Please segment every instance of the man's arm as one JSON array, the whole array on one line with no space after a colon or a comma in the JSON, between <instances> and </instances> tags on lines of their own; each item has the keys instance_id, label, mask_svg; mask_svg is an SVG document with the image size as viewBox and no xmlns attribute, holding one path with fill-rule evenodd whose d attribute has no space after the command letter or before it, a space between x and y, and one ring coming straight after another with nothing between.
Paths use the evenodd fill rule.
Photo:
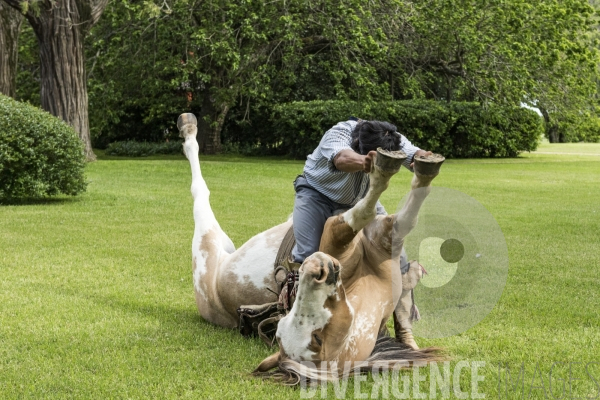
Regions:
<instances>
[{"instance_id":1,"label":"man's arm","mask_svg":"<svg viewBox=\"0 0 600 400\"><path fill-rule=\"evenodd\" d=\"M351 149L345 149L338 152L333 161L335 168L343 172L351 173L361 171L368 173L371 171L373 161L376 156L376 151L371 151L365 156L357 153Z\"/></svg>"},{"instance_id":2,"label":"man's arm","mask_svg":"<svg viewBox=\"0 0 600 400\"><path fill-rule=\"evenodd\" d=\"M402 164L413 171L414 162L414 158L418 156L428 156L433 153L430 151L423 150L418 147L413 145L404 135L400 134L401 140L401 148L408 156L407 160Z\"/></svg>"},{"instance_id":3,"label":"man's arm","mask_svg":"<svg viewBox=\"0 0 600 400\"><path fill-rule=\"evenodd\" d=\"M350 149L346 149L339 152L335 157L333 161L336 168L340 171L350 173L359 171L370 172L372 167L373 161L376 156L376 152L374 151L369 152L366 156L361 155ZM427 156L432 154L432 152L419 149L414 153L413 157L410 161L410 166L412 169L414 162L414 157L419 156Z\"/></svg>"}]
</instances>

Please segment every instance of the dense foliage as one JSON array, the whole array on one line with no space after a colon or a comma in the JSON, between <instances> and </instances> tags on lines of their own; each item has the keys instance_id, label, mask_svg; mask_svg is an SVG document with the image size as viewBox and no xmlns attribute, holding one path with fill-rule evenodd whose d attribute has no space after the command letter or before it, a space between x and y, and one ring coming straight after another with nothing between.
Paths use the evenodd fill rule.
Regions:
<instances>
[{"instance_id":1,"label":"dense foliage","mask_svg":"<svg viewBox=\"0 0 600 400\"><path fill-rule=\"evenodd\" d=\"M86 190L86 182L84 176L85 159L82 144L74 130L61 120L30 105L18 102L0 94L0 199L29 198L49 196L59 194L76 195Z\"/></svg>"},{"instance_id":2,"label":"dense foliage","mask_svg":"<svg viewBox=\"0 0 600 400\"><path fill-rule=\"evenodd\" d=\"M137 3L121 0L110 4L101 20L89 37L90 93L95 140L100 145L129 138L160 141L176 135L174 122L178 113L189 110L200 116L199 138L204 151L218 150L222 126L229 119L253 121L256 107L272 108L277 104L295 101L327 100L386 101L401 99L429 99L441 101L469 101L513 107L525 102L544 109L548 134L556 132L551 127L570 125L574 115L582 113L594 117L594 100L597 57L591 32L595 29L594 9L584 0L540 0L430 1L382 0L366 3L355 0L256 2L177 0ZM580 138L554 135L554 139L575 140Z\"/></svg>"},{"instance_id":3,"label":"dense foliage","mask_svg":"<svg viewBox=\"0 0 600 400\"><path fill-rule=\"evenodd\" d=\"M175 122L178 114L189 110L199 117L199 139L202 151L217 152L226 141L221 135L223 127L232 121L257 124L261 109L272 109L278 104L297 101L336 100L367 102L387 102L397 100L434 100L442 102L477 102L486 107L515 107L523 103L539 108L543 115L546 135L553 141L598 140L597 89L598 41L597 0L468 0L446 1L379 0L370 2L350 0L264 2L219 0L153 0L141 2L115 0L108 5L102 17L86 38L86 46L91 130L95 146L105 148L110 142L128 140L160 142L176 138ZM22 75L35 74L35 69L21 67ZM21 98L34 98L18 88ZM32 52L34 48L28 44L22 50ZM20 55L24 63L32 58Z\"/></svg>"},{"instance_id":4,"label":"dense foliage","mask_svg":"<svg viewBox=\"0 0 600 400\"><path fill-rule=\"evenodd\" d=\"M423 100L368 103L333 101L296 102L275 106L271 112L265 111L256 117L256 124L227 125L226 136L229 141L236 144L237 149L249 153L291 155L302 159L317 146L325 130L350 116L357 116L364 119L391 121L412 142L422 148L443 154L447 157L513 157L524 151L534 151L543 131L541 118L533 111L520 107L500 107L492 105L484 107L477 103L455 102L440 102Z\"/></svg>"}]
</instances>

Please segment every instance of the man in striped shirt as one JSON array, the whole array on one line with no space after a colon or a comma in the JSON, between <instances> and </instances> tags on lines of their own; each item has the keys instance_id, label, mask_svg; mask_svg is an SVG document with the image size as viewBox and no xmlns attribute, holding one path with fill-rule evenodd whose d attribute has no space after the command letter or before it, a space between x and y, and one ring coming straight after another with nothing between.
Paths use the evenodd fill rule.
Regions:
<instances>
[{"instance_id":1,"label":"man in striped shirt","mask_svg":"<svg viewBox=\"0 0 600 400\"><path fill-rule=\"evenodd\" d=\"M299 263L318 250L325 222L330 217L340 211L349 209L365 196L369 187L369 173L378 147L388 150L403 150L408 156L404 164L411 172L414 155L427 155L432 154L415 146L397 131L396 127L388 122L372 121L363 121L352 118L348 121L340 122L325 133L318 146L307 158L303 175L299 176L294 183L296 194L293 215L293 224L296 244L292 252L293 261ZM377 205L377 214L387 214L379 201Z\"/></svg>"}]
</instances>

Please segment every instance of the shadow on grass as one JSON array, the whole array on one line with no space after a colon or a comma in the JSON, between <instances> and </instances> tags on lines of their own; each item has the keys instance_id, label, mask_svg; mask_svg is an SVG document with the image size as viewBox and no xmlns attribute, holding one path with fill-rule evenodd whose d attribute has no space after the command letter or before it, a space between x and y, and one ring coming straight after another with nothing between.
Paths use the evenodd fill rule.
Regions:
<instances>
[{"instance_id":1,"label":"shadow on grass","mask_svg":"<svg viewBox=\"0 0 600 400\"><path fill-rule=\"evenodd\" d=\"M45 197L41 198L27 198L5 199L0 199L0 206L17 206L40 205L58 205L75 203L80 201L80 198L76 197Z\"/></svg>"}]
</instances>

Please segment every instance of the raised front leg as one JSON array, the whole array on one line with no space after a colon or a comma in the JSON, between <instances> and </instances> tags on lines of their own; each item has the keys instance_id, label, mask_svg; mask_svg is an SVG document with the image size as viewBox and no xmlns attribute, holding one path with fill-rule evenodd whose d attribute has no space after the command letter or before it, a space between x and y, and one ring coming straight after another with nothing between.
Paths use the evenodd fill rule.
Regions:
<instances>
[{"instance_id":1,"label":"raised front leg","mask_svg":"<svg viewBox=\"0 0 600 400\"><path fill-rule=\"evenodd\" d=\"M394 240L403 240L417 224L418 214L421 206L431 190L431 182L439 173L440 168L445 159L444 157L438 154L434 154L427 156L419 156L414 158L414 175L411 184L411 189L406 202L401 210L395 215L394 230Z\"/></svg>"},{"instance_id":2,"label":"raised front leg","mask_svg":"<svg viewBox=\"0 0 600 400\"><path fill-rule=\"evenodd\" d=\"M405 238L416 225L420 208L431 190L431 182L439 173L440 168L445 158L438 154L415 157L414 164L415 173L411 183L411 190L403 207L394 217L394 227L392 236L394 248L392 254L400 255ZM415 349L419 349L412 335L412 322L418 314L413 299L413 290L423 273L422 267L416 262L412 262L407 274L402 275L402 289L399 294L399 299L394 312L394 323L396 336L400 341Z\"/></svg>"},{"instance_id":3,"label":"raised front leg","mask_svg":"<svg viewBox=\"0 0 600 400\"><path fill-rule=\"evenodd\" d=\"M356 235L360 231L376 217L376 205L378 200L381 195L387 188L391 177L398 172L403 162L407 157L405 153L401 151L389 151L378 149L376 158L371 171L369 175L370 181L369 189L365 197L358 202L354 207L340 215L329 218L326 222L320 245L320 251L324 252L333 256L338 257L347 250L347 247Z\"/></svg>"}]
</instances>

